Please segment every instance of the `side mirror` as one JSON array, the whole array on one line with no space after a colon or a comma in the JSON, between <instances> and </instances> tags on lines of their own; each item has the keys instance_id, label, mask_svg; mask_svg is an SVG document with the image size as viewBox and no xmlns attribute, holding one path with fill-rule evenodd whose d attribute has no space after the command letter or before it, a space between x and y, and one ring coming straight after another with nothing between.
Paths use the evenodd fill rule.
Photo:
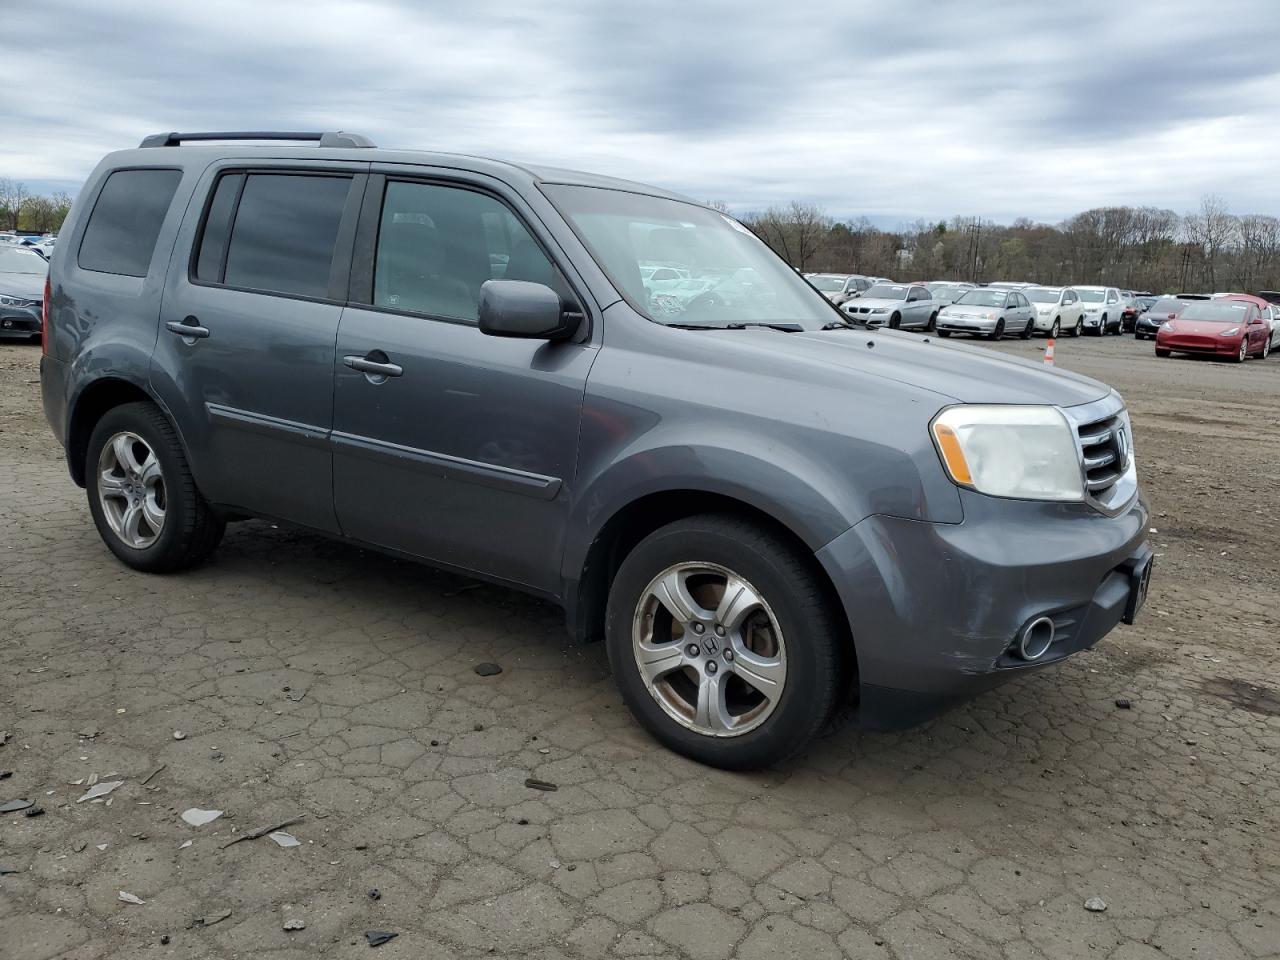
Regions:
<instances>
[{"instance_id":1,"label":"side mirror","mask_svg":"<svg viewBox=\"0 0 1280 960\"><path fill-rule=\"evenodd\" d=\"M582 313L565 309L558 294L545 284L515 280L492 279L483 283L480 290L478 313L480 331L486 335L530 339L556 340L571 337L577 330L582 320Z\"/></svg>"}]
</instances>

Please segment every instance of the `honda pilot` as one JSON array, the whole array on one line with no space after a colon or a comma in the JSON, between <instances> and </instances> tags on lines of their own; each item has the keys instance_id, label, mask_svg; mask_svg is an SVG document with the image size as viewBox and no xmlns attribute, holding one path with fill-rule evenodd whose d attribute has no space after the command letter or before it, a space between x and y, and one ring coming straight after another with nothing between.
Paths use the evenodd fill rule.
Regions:
<instances>
[{"instance_id":1,"label":"honda pilot","mask_svg":"<svg viewBox=\"0 0 1280 960\"><path fill-rule=\"evenodd\" d=\"M901 728L988 688L1090 648L1142 606L1152 565L1128 412L1114 389L1088 378L929 337L867 325L840 311L732 216L665 190L589 174L477 158L377 148L356 134L160 134L104 159L86 182L60 234L43 300L42 398L49 421L106 546L126 566L160 575L190 568L211 556L230 521L263 517L533 594L562 605L574 638L604 641L622 697L640 723L669 748L721 768L759 768L797 753L844 707L867 729ZM679 270L679 291L653 278L664 268Z\"/></svg>"}]
</instances>

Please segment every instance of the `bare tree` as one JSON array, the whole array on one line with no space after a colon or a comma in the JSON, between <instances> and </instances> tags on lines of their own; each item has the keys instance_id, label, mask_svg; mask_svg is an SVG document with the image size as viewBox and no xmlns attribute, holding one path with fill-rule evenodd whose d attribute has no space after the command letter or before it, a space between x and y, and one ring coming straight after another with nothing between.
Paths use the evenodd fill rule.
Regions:
<instances>
[{"instance_id":1,"label":"bare tree","mask_svg":"<svg viewBox=\"0 0 1280 960\"><path fill-rule=\"evenodd\" d=\"M1207 274L1208 288L1214 290L1218 287L1217 279L1220 257L1223 251L1238 235L1238 224L1236 218L1229 213L1225 202L1220 196L1207 195L1202 198L1200 212L1184 217L1184 225L1188 240L1198 248L1203 259L1203 270Z\"/></svg>"},{"instance_id":2,"label":"bare tree","mask_svg":"<svg viewBox=\"0 0 1280 960\"><path fill-rule=\"evenodd\" d=\"M818 205L793 201L785 207L775 206L745 220L745 224L795 268L803 272L809 268L820 246L832 228L832 221Z\"/></svg>"},{"instance_id":3,"label":"bare tree","mask_svg":"<svg viewBox=\"0 0 1280 960\"><path fill-rule=\"evenodd\" d=\"M18 229L19 217L23 207L30 195L25 184L10 178L0 177L0 216L6 223L8 229L14 230Z\"/></svg>"}]
</instances>

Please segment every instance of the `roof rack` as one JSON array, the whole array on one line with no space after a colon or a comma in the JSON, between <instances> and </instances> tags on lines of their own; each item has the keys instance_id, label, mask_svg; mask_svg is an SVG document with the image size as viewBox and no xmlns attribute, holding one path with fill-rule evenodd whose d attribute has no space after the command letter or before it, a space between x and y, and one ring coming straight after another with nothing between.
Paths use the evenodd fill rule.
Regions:
<instances>
[{"instance_id":1,"label":"roof rack","mask_svg":"<svg viewBox=\"0 0 1280 960\"><path fill-rule=\"evenodd\" d=\"M236 132L221 132L161 133L145 137L140 144L141 148L178 146L185 142L239 140L296 141L316 142L319 147L344 148L370 148L376 145L363 135L341 132L318 132L240 131Z\"/></svg>"}]
</instances>

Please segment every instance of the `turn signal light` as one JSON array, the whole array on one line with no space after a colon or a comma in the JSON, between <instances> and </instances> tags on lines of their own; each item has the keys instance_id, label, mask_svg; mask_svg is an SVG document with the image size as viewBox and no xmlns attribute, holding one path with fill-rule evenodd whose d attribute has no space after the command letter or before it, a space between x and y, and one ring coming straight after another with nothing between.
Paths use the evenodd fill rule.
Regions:
<instances>
[{"instance_id":1,"label":"turn signal light","mask_svg":"<svg viewBox=\"0 0 1280 960\"><path fill-rule=\"evenodd\" d=\"M963 454L959 440L953 428L947 424L935 423L933 429L940 450L949 472L955 482L962 484L972 484L971 472Z\"/></svg>"}]
</instances>

